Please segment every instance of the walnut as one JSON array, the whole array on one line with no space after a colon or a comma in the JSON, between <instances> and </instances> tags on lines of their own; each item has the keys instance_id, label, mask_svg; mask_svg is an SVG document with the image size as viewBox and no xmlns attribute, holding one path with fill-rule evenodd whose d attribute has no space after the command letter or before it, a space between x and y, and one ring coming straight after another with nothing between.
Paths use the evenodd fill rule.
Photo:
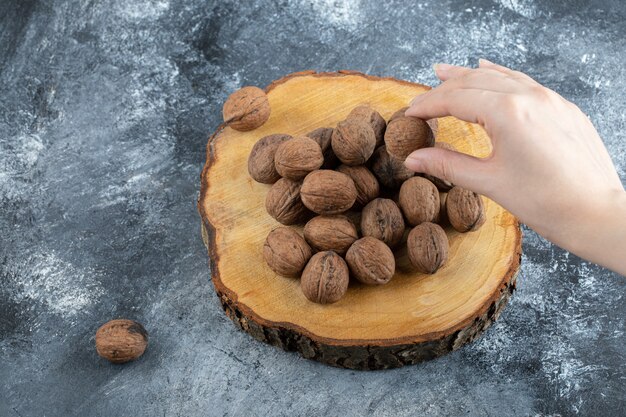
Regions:
<instances>
[{"instance_id":1,"label":"walnut","mask_svg":"<svg viewBox=\"0 0 626 417\"><path fill-rule=\"evenodd\" d=\"M348 288L349 280L349 272L345 261L339 255L332 251L324 251L313 255L303 271L301 279L301 289L308 300L322 304L328 304L336 302L344 296Z\"/></svg>"},{"instance_id":2,"label":"walnut","mask_svg":"<svg viewBox=\"0 0 626 417\"><path fill-rule=\"evenodd\" d=\"M388 124L390 123L397 118L401 117L405 117L405 113L409 108L410 107L406 106L402 108L393 113L388 122Z\"/></svg>"},{"instance_id":3,"label":"walnut","mask_svg":"<svg viewBox=\"0 0 626 417\"><path fill-rule=\"evenodd\" d=\"M322 150L324 162L321 168L324 169L333 169L340 163L337 157L334 153L331 144L332 135L334 130L335 129L323 127L314 130L306 134L306 136L316 141Z\"/></svg>"},{"instance_id":4,"label":"walnut","mask_svg":"<svg viewBox=\"0 0 626 417\"><path fill-rule=\"evenodd\" d=\"M404 214L407 221L410 225L415 226L424 222L433 222L437 220L440 209L439 193L435 185L426 178L418 177L413 177L404 182L400 188L399 197L399 204Z\"/></svg>"},{"instance_id":5,"label":"walnut","mask_svg":"<svg viewBox=\"0 0 626 417\"><path fill-rule=\"evenodd\" d=\"M395 259L393 253L389 247L382 241L372 237L366 236L353 243L346 255L346 261L353 276L365 284L384 284L390 281L394 274L395 270Z\"/></svg>"},{"instance_id":6,"label":"walnut","mask_svg":"<svg viewBox=\"0 0 626 417\"><path fill-rule=\"evenodd\" d=\"M334 152L341 162L347 165L360 165L365 163L373 153L376 143L375 133L370 124L365 121L357 119L349 119L339 123L333 132L331 144Z\"/></svg>"},{"instance_id":7,"label":"walnut","mask_svg":"<svg viewBox=\"0 0 626 417\"><path fill-rule=\"evenodd\" d=\"M376 140L376 147L383 145L384 141L384 134L386 127L386 122L379 112L378 112L368 105L361 105L354 108L347 117L347 119L351 119L351 118L364 120L371 125L374 131Z\"/></svg>"},{"instance_id":8,"label":"walnut","mask_svg":"<svg viewBox=\"0 0 626 417\"><path fill-rule=\"evenodd\" d=\"M235 92L228 97L223 107L223 114L224 122L234 129L240 131L248 131L256 129L265 123L268 119L270 115L270 107L268 98L264 91L257 87L249 86L241 89Z\"/></svg>"},{"instance_id":9,"label":"walnut","mask_svg":"<svg viewBox=\"0 0 626 417\"><path fill-rule=\"evenodd\" d=\"M436 187L441 191L449 191L454 185L448 181L426 174L423 176L428 179L435 184ZM456 151L456 148L452 145L448 143L444 142L436 142L434 146L440 148L452 151Z\"/></svg>"},{"instance_id":10,"label":"walnut","mask_svg":"<svg viewBox=\"0 0 626 417\"><path fill-rule=\"evenodd\" d=\"M276 274L287 277L298 277L311 257L313 252L310 247L306 242L294 229L287 227L278 227L270 232L267 237L263 249L263 255L265 260L268 265Z\"/></svg>"},{"instance_id":11,"label":"walnut","mask_svg":"<svg viewBox=\"0 0 626 417\"><path fill-rule=\"evenodd\" d=\"M424 222L412 229L408 236L407 245L409 260L414 267L423 273L433 274L444 265L448 258L449 246L449 242L445 231L437 224L428 222Z\"/></svg>"},{"instance_id":12,"label":"walnut","mask_svg":"<svg viewBox=\"0 0 626 417\"><path fill-rule=\"evenodd\" d=\"M315 140L304 136L298 136L279 145L276 151L274 159L277 172L283 177L295 180L299 180L303 178L310 172L319 169L322 165L324 161L322 152L320 147Z\"/></svg>"},{"instance_id":13,"label":"walnut","mask_svg":"<svg viewBox=\"0 0 626 417\"><path fill-rule=\"evenodd\" d=\"M114 363L123 363L139 358L144 352L148 343L148 334L144 327L136 321L124 319L116 319L108 322L101 326L96 332L95 341L97 353L102 357Z\"/></svg>"},{"instance_id":14,"label":"walnut","mask_svg":"<svg viewBox=\"0 0 626 417\"><path fill-rule=\"evenodd\" d=\"M354 182L350 177L342 173L330 170L318 170L310 173L305 178L300 191L302 200L305 206L314 212L320 214L338 214L350 209L356 200L357 192Z\"/></svg>"},{"instance_id":15,"label":"walnut","mask_svg":"<svg viewBox=\"0 0 626 417\"><path fill-rule=\"evenodd\" d=\"M317 216L310 220L304 227L304 236L307 242L317 251L326 251L331 250L341 255L345 254L349 247L358 239L358 235L356 227L346 216L340 215L331 215L329 216Z\"/></svg>"},{"instance_id":16,"label":"walnut","mask_svg":"<svg viewBox=\"0 0 626 417\"><path fill-rule=\"evenodd\" d=\"M465 232L477 230L484 224L486 217L483 202L481 196L476 193L458 186L454 186L448 193L446 201L446 211L448 219L453 228L460 232Z\"/></svg>"},{"instance_id":17,"label":"walnut","mask_svg":"<svg viewBox=\"0 0 626 417\"><path fill-rule=\"evenodd\" d=\"M385 147L386 146L380 146L374 153L372 157L371 170L377 178L382 186L388 188L397 188L407 179L412 177L416 174L406 167L403 161L389 155Z\"/></svg>"},{"instance_id":18,"label":"walnut","mask_svg":"<svg viewBox=\"0 0 626 417\"><path fill-rule=\"evenodd\" d=\"M354 181L357 192L357 198L354 206L357 208L362 207L370 201L378 196L380 192L379 184L376 178L367 167L361 165L359 166L354 166L340 165L336 171L346 174Z\"/></svg>"},{"instance_id":19,"label":"walnut","mask_svg":"<svg viewBox=\"0 0 626 417\"><path fill-rule=\"evenodd\" d=\"M418 149L434 146L434 136L432 131L428 124L423 120L418 118L417 117L398 117L390 122L385 133L385 145L389 154L403 160L412 152Z\"/></svg>"},{"instance_id":20,"label":"walnut","mask_svg":"<svg viewBox=\"0 0 626 417\"><path fill-rule=\"evenodd\" d=\"M361 225L361 232L363 236L371 236L382 241L392 248L398 244L402 239L405 225L401 212L395 202L389 199L378 198L373 200L365 206L362 212Z\"/></svg>"},{"instance_id":21,"label":"walnut","mask_svg":"<svg viewBox=\"0 0 626 417\"><path fill-rule=\"evenodd\" d=\"M437 137L438 131L438 119L434 118L435 119L430 119L426 120L426 122L430 127L433 132L433 136ZM390 118L388 123L389 123L393 120L399 117L403 117L408 109L409 108L408 106L400 109L395 112Z\"/></svg>"},{"instance_id":22,"label":"walnut","mask_svg":"<svg viewBox=\"0 0 626 417\"><path fill-rule=\"evenodd\" d=\"M261 183L270 184L274 183L280 179L280 176L276 170L274 160L275 153L280 144L292 138L289 134L273 134L262 138L256 142L251 151L248 160L248 170L251 177L256 181Z\"/></svg>"},{"instance_id":23,"label":"walnut","mask_svg":"<svg viewBox=\"0 0 626 417\"><path fill-rule=\"evenodd\" d=\"M265 206L268 213L272 217L279 222L285 225L289 225L303 222L309 217L310 213L303 203L300 196L301 183L284 178L281 178L271 187L266 196Z\"/></svg>"}]
</instances>

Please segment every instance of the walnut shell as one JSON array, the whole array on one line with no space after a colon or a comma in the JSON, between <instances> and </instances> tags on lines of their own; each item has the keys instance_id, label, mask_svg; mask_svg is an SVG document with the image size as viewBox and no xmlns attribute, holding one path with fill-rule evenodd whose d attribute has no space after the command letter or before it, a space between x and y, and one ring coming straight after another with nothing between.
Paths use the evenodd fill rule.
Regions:
<instances>
[{"instance_id":1,"label":"walnut shell","mask_svg":"<svg viewBox=\"0 0 626 417\"><path fill-rule=\"evenodd\" d=\"M278 227L270 232L267 237L263 249L263 255L265 260L268 265L276 274L287 277L299 277L305 266L312 255L312 250L305 240L293 229L288 227Z\"/></svg>"},{"instance_id":2,"label":"walnut shell","mask_svg":"<svg viewBox=\"0 0 626 417\"><path fill-rule=\"evenodd\" d=\"M399 204L409 225L415 226L424 222L435 222L438 218L440 207L439 193L435 185L426 178L418 177L413 177L404 182L400 188L399 197Z\"/></svg>"},{"instance_id":3,"label":"walnut shell","mask_svg":"<svg viewBox=\"0 0 626 417\"><path fill-rule=\"evenodd\" d=\"M322 166L324 160L321 148L315 140L305 136L298 136L279 145L276 151L274 159L277 172L283 177L294 180L300 180L305 177L308 173L318 169Z\"/></svg>"},{"instance_id":4,"label":"walnut shell","mask_svg":"<svg viewBox=\"0 0 626 417\"><path fill-rule=\"evenodd\" d=\"M433 119L429 119L425 121L430 127L433 132L433 134L436 138L438 134L438 119L434 118ZM404 117L406 111L410 108L407 106L396 111L390 118L388 122L389 123L393 120L399 117Z\"/></svg>"},{"instance_id":5,"label":"walnut shell","mask_svg":"<svg viewBox=\"0 0 626 417\"><path fill-rule=\"evenodd\" d=\"M351 118L363 120L370 124L374 132L376 140L376 147L381 146L384 142L384 133L386 129L386 122L379 112L378 112L368 105L359 105L352 110L347 117L347 119L351 119Z\"/></svg>"},{"instance_id":6,"label":"walnut shell","mask_svg":"<svg viewBox=\"0 0 626 417\"><path fill-rule=\"evenodd\" d=\"M376 178L367 167L362 165L358 166L354 166L340 165L336 171L346 174L354 181L357 192L357 198L354 207L362 207L375 198L379 196L380 190L379 184Z\"/></svg>"},{"instance_id":7,"label":"walnut shell","mask_svg":"<svg viewBox=\"0 0 626 417\"><path fill-rule=\"evenodd\" d=\"M374 131L368 122L358 119L350 119L339 122L333 133L331 143L333 151L340 161L347 165L360 165L365 163L373 153L376 143Z\"/></svg>"},{"instance_id":8,"label":"walnut shell","mask_svg":"<svg viewBox=\"0 0 626 417\"><path fill-rule=\"evenodd\" d=\"M405 166L403 161L396 158L388 154L385 146L380 146L374 153L371 160L371 170L379 181L382 186L388 188L397 188L406 180L414 176L415 172L410 170Z\"/></svg>"},{"instance_id":9,"label":"walnut shell","mask_svg":"<svg viewBox=\"0 0 626 417\"><path fill-rule=\"evenodd\" d=\"M345 261L339 255L332 251L324 251L313 255L303 271L301 279L301 289L306 298L314 302L322 304L328 304L336 302L344 296L348 288L349 280L349 272Z\"/></svg>"},{"instance_id":10,"label":"walnut shell","mask_svg":"<svg viewBox=\"0 0 626 417\"><path fill-rule=\"evenodd\" d=\"M304 222L310 216L310 212L304 205L301 199L300 191L301 187L301 183L284 178L281 179L274 183L266 195L265 206L268 214L283 225L289 225Z\"/></svg>"},{"instance_id":11,"label":"walnut shell","mask_svg":"<svg viewBox=\"0 0 626 417\"><path fill-rule=\"evenodd\" d=\"M465 232L477 230L484 224L486 217L483 202L481 196L476 193L458 186L454 186L448 193L446 201L446 211L448 219L453 228L460 232Z\"/></svg>"},{"instance_id":12,"label":"walnut shell","mask_svg":"<svg viewBox=\"0 0 626 417\"><path fill-rule=\"evenodd\" d=\"M385 145L389 154L403 160L412 152L422 148L434 146L434 136L432 131L428 124L423 120L418 118L417 117L398 117L390 122L385 133Z\"/></svg>"},{"instance_id":13,"label":"walnut shell","mask_svg":"<svg viewBox=\"0 0 626 417\"><path fill-rule=\"evenodd\" d=\"M274 160L275 153L280 144L292 138L289 134L273 134L262 138L256 142L251 151L248 160L248 170L251 177L259 183L272 184L280 179L280 175L276 170Z\"/></svg>"},{"instance_id":14,"label":"walnut shell","mask_svg":"<svg viewBox=\"0 0 626 417\"><path fill-rule=\"evenodd\" d=\"M267 96L263 90L257 87L251 86L247 86L231 94L227 99L223 107L223 116L224 122L234 129L240 131L248 131L253 130L261 126L268 120L271 110Z\"/></svg>"},{"instance_id":15,"label":"walnut shell","mask_svg":"<svg viewBox=\"0 0 626 417\"><path fill-rule=\"evenodd\" d=\"M334 129L332 128L323 127L314 130L306 134L306 136L316 141L320 147L322 151L324 159L324 162L321 168L324 169L333 169L340 163L332 148L331 143L332 136Z\"/></svg>"},{"instance_id":16,"label":"walnut shell","mask_svg":"<svg viewBox=\"0 0 626 417\"><path fill-rule=\"evenodd\" d=\"M449 242L445 231L437 224L428 222L424 222L412 229L408 236L407 242L408 256L411 263L418 270L423 273L433 274L444 265L448 258L449 246Z\"/></svg>"},{"instance_id":17,"label":"walnut shell","mask_svg":"<svg viewBox=\"0 0 626 417\"><path fill-rule=\"evenodd\" d=\"M319 170L312 172L306 176L300 190L301 198L304 205L315 213L328 215L341 213L350 209L356 200L357 192L354 182L350 177L342 173L330 170Z\"/></svg>"},{"instance_id":18,"label":"walnut shell","mask_svg":"<svg viewBox=\"0 0 626 417\"><path fill-rule=\"evenodd\" d=\"M135 321L126 319L116 319L108 322L101 326L96 332L95 341L97 353L102 357L114 363L123 363L139 358L144 352L148 343L148 334L144 327L139 323Z\"/></svg>"},{"instance_id":19,"label":"walnut shell","mask_svg":"<svg viewBox=\"0 0 626 417\"><path fill-rule=\"evenodd\" d=\"M441 191L449 191L454 185L450 182L427 174L423 174L425 178L429 179L430 181L434 183L437 188ZM444 142L436 142L434 146L440 148L452 151L456 151L456 148L452 145L448 143ZM430 120L436 120L435 118Z\"/></svg>"},{"instance_id":20,"label":"walnut shell","mask_svg":"<svg viewBox=\"0 0 626 417\"><path fill-rule=\"evenodd\" d=\"M346 261L353 276L363 283L372 285L379 284L385 284L390 281L394 274L395 270L395 259L392 251L384 242L372 237L366 236L353 243L346 255Z\"/></svg>"},{"instance_id":21,"label":"walnut shell","mask_svg":"<svg viewBox=\"0 0 626 417\"><path fill-rule=\"evenodd\" d=\"M354 224L350 221L348 217L341 215L332 215L328 216L317 216L311 219L304 227L304 237L311 247L318 251L326 251L331 250L341 255L345 254L348 249L358 238L357 230Z\"/></svg>"},{"instance_id":22,"label":"walnut shell","mask_svg":"<svg viewBox=\"0 0 626 417\"><path fill-rule=\"evenodd\" d=\"M373 200L365 206L362 212L361 223L361 232L363 236L371 236L382 241L392 248L398 244L402 239L405 226L403 217L400 210L394 201L389 199L378 198Z\"/></svg>"}]
</instances>

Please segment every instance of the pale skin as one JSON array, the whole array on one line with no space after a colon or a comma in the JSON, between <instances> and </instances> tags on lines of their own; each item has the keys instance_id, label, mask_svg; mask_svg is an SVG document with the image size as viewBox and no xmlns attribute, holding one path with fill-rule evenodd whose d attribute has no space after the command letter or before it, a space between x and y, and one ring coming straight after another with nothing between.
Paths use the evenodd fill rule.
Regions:
<instances>
[{"instance_id":1,"label":"pale skin","mask_svg":"<svg viewBox=\"0 0 626 417\"><path fill-rule=\"evenodd\" d=\"M493 152L489 157L480 159L469 155L437 148L421 149L412 153L405 161L405 165L416 172L428 173L484 195L497 202L542 236L559 246L586 259L626 276L626 193L606 148L588 117L575 105L524 74L481 59L476 69L444 64L435 65L436 75L443 81L441 85L415 98L405 115L426 119L450 116L481 125L492 140Z\"/></svg>"}]
</instances>

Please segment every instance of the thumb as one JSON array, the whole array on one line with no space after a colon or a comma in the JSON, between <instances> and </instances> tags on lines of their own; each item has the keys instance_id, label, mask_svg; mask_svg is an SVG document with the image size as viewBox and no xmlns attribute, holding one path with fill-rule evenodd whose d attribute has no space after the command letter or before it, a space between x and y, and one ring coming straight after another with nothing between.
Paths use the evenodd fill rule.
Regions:
<instances>
[{"instance_id":1,"label":"thumb","mask_svg":"<svg viewBox=\"0 0 626 417\"><path fill-rule=\"evenodd\" d=\"M479 158L458 152L439 148L432 147L417 150L410 154L404 162L406 167L414 171L431 175L481 194L487 194L487 187L490 181L489 168L489 163Z\"/></svg>"}]
</instances>

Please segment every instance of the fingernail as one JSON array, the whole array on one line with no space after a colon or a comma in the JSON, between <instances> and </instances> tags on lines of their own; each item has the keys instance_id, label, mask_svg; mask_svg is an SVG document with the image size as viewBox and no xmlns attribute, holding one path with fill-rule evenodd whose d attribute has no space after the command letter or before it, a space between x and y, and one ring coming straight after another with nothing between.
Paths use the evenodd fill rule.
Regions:
<instances>
[{"instance_id":1,"label":"fingernail","mask_svg":"<svg viewBox=\"0 0 626 417\"><path fill-rule=\"evenodd\" d=\"M453 66L448 64L442 63L437 63L433 64L433 70L436 72L444 72L449 70L449 69Z\"/></svg>"},{"instance_id":2,"label":"fingernail","mask_svg":"<svg viewBox=\"0 0 626 417\"><path fill-rule=\"evenodd\" d=\"M413 171L420 172L421 168L421 162L414 153L413 153L408 156L404 162L404 165L409 169Z\"/></svg>"},{"instance_id":3,"label":"fingernail","mask_svg":"<svg viewBox=\"0 0 626 417\"><path fill-rule=\"evenodd\" d=\"M479 66L486 65L496 65L496 64L488 60L483 58L479 58Z\"/></svg>"}]
</instances>

